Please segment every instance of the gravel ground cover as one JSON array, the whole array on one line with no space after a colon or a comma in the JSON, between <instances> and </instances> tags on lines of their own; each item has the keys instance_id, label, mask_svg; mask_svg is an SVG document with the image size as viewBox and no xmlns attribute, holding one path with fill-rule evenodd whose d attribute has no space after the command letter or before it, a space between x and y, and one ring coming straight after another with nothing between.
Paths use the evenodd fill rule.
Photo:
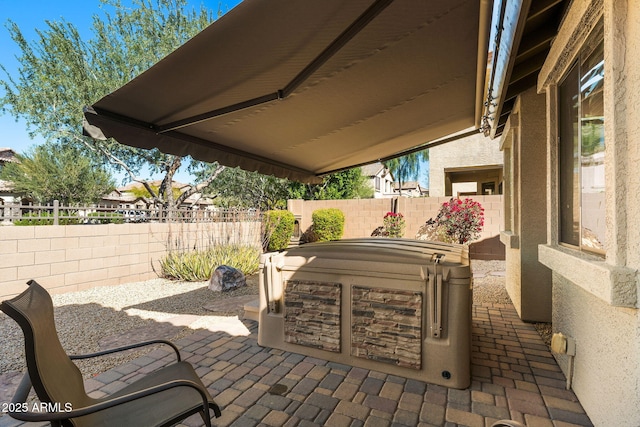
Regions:
<instances>
[{"instance_id":1,"label":"gravel ground cover","mask_svg":"<svg viewBox=\"0 0 640 427\"><path fill-rule=\"evenodd\" d=\"M507 304L512 303L505 288L505 275L504 277L505 266L504 261L495 261L471 260L471 268L474 282L473 295L474 304L490 303Z\"/></svg>"},{"instance_id":2,"label":"gravel ground cover","mask_svg":"<svg viewBox=\"0 0 640 427\"><path fill-rule=\"evenodd\" d=\"M219 293L208 290L208 282L181 282L159 279L113 286L100 287L78 292L66 293L52 296L55 309L56 326L61 343L68 354L85 354L125 344L121 338L129 339L133 342L156 338L174 340L194 332L195 329L210 327L219 322L226 322L230 316L236 316L239 312L213 312L205 308L219 300L258 293L257 276L247 277L247 286L233 291ZM25 370L23 334L18 325L4 313L0 312L0 334L3 344L0 349L0 375L10 372ZM114 356L107 356L76 362L83 374L87 378L131 360L153 349L148 347L142 350L132 351Z\"/></svg>"},{"instance_id":3,"label":"gravel ground cover","mask_svg":"<svg viewBox=\"0 0 640 427\"><path fill-rule=\"evenodd\" d=\"M57 329L63 346L69 354L83 354L97 351L114 346L153 338L176 339L193 333L195 329L210 327L237 315L237 309L226 312L213 312L206 308L223 299L258 294L257 276L247 277L247 287L224 293L216 293L207 289L208 282L179 282L160 279L92 289L53 296ZM472 270L474 277L474 304L490 303L509 304L510 300L504 285L504 261L486 261L472 260ZM3 338L3 344L0 349L0 375L24 371L24 344L21 330L14 321L0 312L0 334ZM117 355L77 362L84 376L88 378L133 359L152 349L148 348ZM550 324L538 324L537 328L541 335L550 335Z\"/></svg>"}]
</instances>

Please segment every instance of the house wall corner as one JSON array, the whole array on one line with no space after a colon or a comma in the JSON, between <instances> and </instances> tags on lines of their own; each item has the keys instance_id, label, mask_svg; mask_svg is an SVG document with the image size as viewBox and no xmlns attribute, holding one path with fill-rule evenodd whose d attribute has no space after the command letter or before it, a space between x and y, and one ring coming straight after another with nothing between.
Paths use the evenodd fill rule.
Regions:
<instances>
[{"instance_id":1,"label":"house wall corner","mask_svg":"<svg viewBox=\"0 0 640 427\"><path fill-rule=\"evenodd\" d=\"M640 183L636 166L640 161L640 111L636 107L640 101L640 57L637 53L640 46L640 3L628 0L592 0L571 3L538 80L538 89L547 93L548 202L550 207L548 215L548 243L539 247L540 260L552 269L553 329L575 339L576 353L572 368L566 355L555 355L565 376L571 378L572 388L595 426L640 426L640 407L635 402L640 402L640 311L638 307L638 292L640 261L640 222L632 220L640 215ZM606 152L605 163L606 257L599 257L559 243L557 202L558 198L557 137L557 86L574 62L588 35L601 18L604 23L604 117Z\"/></svg>"},{"instance_id":2,"label":"house wall corner","mask_svg":"<svg viewBox=\"0 0 640 427\"><path fill-rule=\"evenodd\" d=\"M501 145L504 154L505 174L504 196L505 230L500 237L506 248L506 288L519 315L524 321L541 322L550 322L552 310L552 286L551 271L538 261L538 245L547 242L547 194L546 190L547 168L546 133L546 104L544 95L538 95L533 87L518 97L504 132Z\"/></svg>"}]
</instances>

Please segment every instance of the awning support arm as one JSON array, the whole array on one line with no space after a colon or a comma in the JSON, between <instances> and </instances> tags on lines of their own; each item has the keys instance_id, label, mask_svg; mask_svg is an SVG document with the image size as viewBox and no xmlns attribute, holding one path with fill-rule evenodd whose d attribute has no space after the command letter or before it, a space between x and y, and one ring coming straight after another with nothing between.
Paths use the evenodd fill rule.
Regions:
<instances>
[{"instance_id":1,"label":"awning support arm","mask_svg":"<svg viewBox=\"0 0 640 427\"><path fill-rule=\"evenodd\" d=\"M277 100L281 100L287 97L292 93L326 62L331 58L388 6L394 1L392 0L377 0L364 12L323 51L315 58L282 89L270 94L259 97L176 121L160 126L156 126L154 130L158 133L163 133L189 126L204 121L241 110Z\"/></svg>"},{"instance_id":2,"label":"awning support arm","mask_svg":"<svg viewBox=\"0 0 640 427\"><path fill-rule=\"evenodd\" d=\"M333 56L372 21L377 16L394 1L392 0L377 0L361 15L322 52L293 79L282 91L283 97L287 97Z\"/></svg>"}]
</instances>

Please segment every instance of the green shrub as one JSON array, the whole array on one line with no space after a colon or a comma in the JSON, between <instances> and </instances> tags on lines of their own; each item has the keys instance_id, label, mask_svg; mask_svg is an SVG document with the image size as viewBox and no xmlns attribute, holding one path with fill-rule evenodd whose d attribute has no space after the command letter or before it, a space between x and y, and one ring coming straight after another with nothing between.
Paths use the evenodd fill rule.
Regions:
<instances>
[{"instance_id":1,"label":"green shrub","mask_svg":"<svg viewBox=\"0 0 640 427\"><path fill-rule=\"evenodd\" d=\"M160 260L161 273L162 277L170 279L188 281L202 281L211 279L214 269L221 265L226 265L237 269L241 271L246 275L254 274L258 271L259 263L260 249L254 246L242 245L220 245L205 251L175 252L170 253Z\"/></svg>"},{"instance_id":2,"label":"green shrub","mask_svg":"<svg viewBox=\"0 0 640 427\"><path fill-rule=\"evenodd\" d=\"M94 212L88 214L89 222L93 224L109 224L111 223L116 224L120 224L124 223L124 215L116 212Z\"/></svg>"},{"instance_id":3,"label":"green shrub","mask_svg":"<svg viewBox=\"0 0 640 427\"><path fill-rule=\"evenodd\" d=\"M23 214L20 220L16 220L12 223L17 226L22 226L45 225L53 225L54 220L52 215L46 211L42 213L31 213Z\"/></svg>"},{"instance_id":4,"label":"green shrub","mask_svg":"<svg viewBox=\"0 0 640 427\"><path fill-rule=\"evenodd\" d=\"M441 241L449 243L467 244L471 241L478 239L484 226L484 210L480 203L468 198L462 200L458 198L452 198L447 202L443 203L435 219L431 218L420 228L419 233L424 239Z\"/></svg>"},{"instance_id":5,"label":"green shrub","mask_svg":"<svg viewBox=\"0 0 640 427\"><path fill-rule=\"evenodd\" d=\"M314 238L318 241L328 241L341 239L344 233L344 228L345 218L344 213L339 209L333 208L315 210L312 214L312 223Z\"/></svg>"},{"instance_id":6,"label":"green shrub","mask_svg":"<svg viewBox=\"0 0 640 427\"><path fill-rule=\"evenodd\" d=\"M399 238L403 237L406 223L405 222L404 217L401 213L391 212L387 212L383 218L383 226L387 236L393 238Z\"/></svg>"},{"instance_id":7,"label":"green shrub","mask_svg":"<svg viewBox=\"0 0 640 427\"><path fill-rule=\"evenodd\" d=\"M29 226L50 225L54 225L54 217L53 213L49 212L28 212L30 213L23 214L20 220L14 221L14 225L19 226ZM59 218L58 223L60 225L74 225L79 224L78 218Z\"/></svg>"},{"instance_id":8,"label":"green shrub","mask_svg":"<svg viewBox=\"0 0 640 427\"><path fill-rule=\"evenodd\" d=\"M263 221L263 228L265 247L266 251L277 251L287 248L294 231L295 219L293 213L285 210L272 210L264 212Z\"/></svg>"}]
</instances>

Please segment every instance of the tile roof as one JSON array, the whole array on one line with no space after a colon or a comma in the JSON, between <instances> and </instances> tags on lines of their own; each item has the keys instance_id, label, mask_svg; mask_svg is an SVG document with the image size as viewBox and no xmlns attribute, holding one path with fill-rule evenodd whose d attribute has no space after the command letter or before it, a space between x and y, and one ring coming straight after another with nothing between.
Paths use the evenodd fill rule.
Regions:
<instances>
[{"instance_id":1,"label":"tile roof","mask_svg":"<svg viewBox=\"0 0 640 427\"><path fill-rule=\"evenodd\" d=\"M0 162L17 162L16 154L15 151L10 148L4 147L0 147Z\"/></svg>"}]
</instances>

